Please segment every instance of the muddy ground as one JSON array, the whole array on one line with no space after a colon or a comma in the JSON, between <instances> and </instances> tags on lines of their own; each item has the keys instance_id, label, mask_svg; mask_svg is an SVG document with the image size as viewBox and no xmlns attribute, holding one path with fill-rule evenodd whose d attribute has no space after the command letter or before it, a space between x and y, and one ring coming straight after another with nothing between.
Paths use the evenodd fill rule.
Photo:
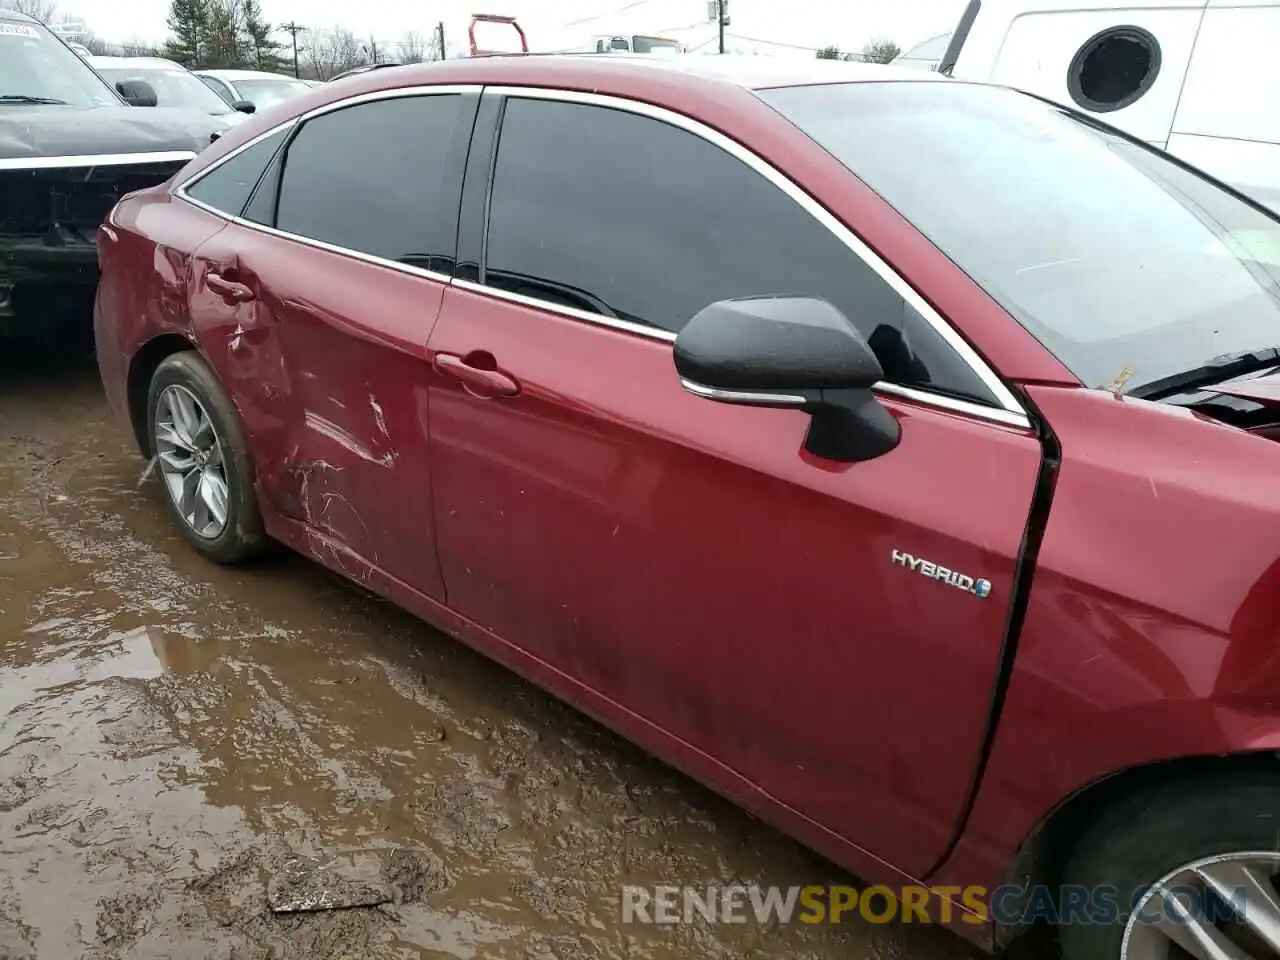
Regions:
<instances>
[{"instance_id":1,"label":"muddy ground","mask_svg":"<svg viewBox=\"0 0 1280 960\"><path fill-rule=\"evenodd\" d=\"M294 556L235 572L199 560L169 528L155 483L138 486L142 464L125 431L108 415L91 361L40 357L37 364L0 345L0 958L535 958L660 957L962 960L978 955L943 930L846 922L837 927L730 925L639 927L620 922L620 888L624 883L851 883L827 863L443 635Z\"/></svg>"}]
</instances>

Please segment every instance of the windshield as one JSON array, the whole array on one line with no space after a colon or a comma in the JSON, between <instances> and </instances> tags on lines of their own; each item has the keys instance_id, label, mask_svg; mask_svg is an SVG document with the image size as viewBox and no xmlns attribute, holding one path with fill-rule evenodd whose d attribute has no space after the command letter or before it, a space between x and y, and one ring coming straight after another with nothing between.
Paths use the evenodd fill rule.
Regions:
<instances>
[{"instance_id":1,"label":"windshield","mask_svg":"<svg viewBox=\"0 0 1280 960\"><path fill-rule=\"evenodd\" d=\"M75 53L42 25L0 19L0 111L6 112L31 108L33 102L22 98L34 98L38 101L52 101L76 107L117 106L122 103L108 85Z\"/></svg>"},{"instance_id":2,"label":"windshield","mask_svg":"<svg viewBox=\"0 0 1280 960\"><path fill-rule=\"evenodd\" d=\"M260 109L265 109L309 91L309 87L300 80L286 79L277 80L257 79L236 79L235 83L236 89L240 96L252 102Z\"/></svg>"},{"instance_id":3,"label":"windshield","mask_svg":"<svg viewBox=\"0 0 1280 960\"><path fill-rule=\"evenodd\" d=\"M1280 344L1280 222L1158 153L1123 139L1061 109L1015 91L948 80L830 85L763 90L760 95L872 187L979 283L1089 387L1128 388L1200 365L1209 357Z\"/></svg>"},{"instance_id":4,"label":"windshield","mask_svg":"<svg viewBox=\"0 0 1280 960\"><path fill-rule=\"evenodd\" d=\"M191 73L180 69L164 67L134 67L110 65L95 65L98 72L113 84L135 80L146 82L155 90L158 106L193 109L212 115L227 115L233 111L222 99Z\"/></svg>"}]
</instances>

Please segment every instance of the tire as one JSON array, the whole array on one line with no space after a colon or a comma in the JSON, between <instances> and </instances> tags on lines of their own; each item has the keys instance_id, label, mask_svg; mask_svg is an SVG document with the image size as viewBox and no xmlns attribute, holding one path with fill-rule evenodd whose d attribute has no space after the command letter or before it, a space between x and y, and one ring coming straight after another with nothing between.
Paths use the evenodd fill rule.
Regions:
<instances>
[{"instance_id":1,"label":"tire","mask_svg":"<svg viewBox=\"0 0 1280 960\"><path fill-rule=\"evenodd\" d=\"M149 447L156 459L155 472L160 480L166 505L183 538L203 556L220 564L239 564L255 558L267 551L269 543L263 527L255 490L255 474L244 433L232 402L207 363L195 351L185 351L168 356L155 370L148 392L146 414ZM199 512L192 517L183 513L169 479L178 474L167 472L174 459L160 456L166 450L179 457L186 450L171 441L175 434L161 425L175 422L174 398L193 399L209 425L220 456L212 457L207 450L191 456L193 462L201 454L209 461L201 470L216 474L219 465L226 496L194 494ZM223 505L221 525L215 511L208 505L211 499ZM197 528L201 519L209 519L203 530ZM207 440L210 432L202 426L200 433Z\"/></svg>"},{"instance_id":2,"label":"tire","mask_svg":"<svg viewBox=\"0 0 1280 960\"><path fill-rule=\"evenodd\" d=\"M1079 923L1063 913L1059 936L1063 960L1147 960L1151 953L1142 953L1142 939L1161 935L1139 921L1126 950L1125 932L1133 912L1134 895L1161 881L1181 889L1184 879L1169 879L1184 867L1212 858L1255 853L1261 855L1253 861L1270 874L1272 887L1280 870L1280 776L1260 772L1178 783L1133 796L1111 808L1084 833L1065 866L1064 885L1091 891L1110 889L1117 891L1118 911L1109 913L1105 922ZM1280 953L1258 952L1258 941L1240 940L1237 928L1228 936L1246 950L1245 956L1270 959ZM1224 900L1209 900L1220 911L1219 920L1230 910ZM1154 901L1142 910L1145 917L1161 907ZM1242 903L1258 902L1245 897ZM1244 889L1234 884L1229 889Z\"/></svg>"}]
</instances>

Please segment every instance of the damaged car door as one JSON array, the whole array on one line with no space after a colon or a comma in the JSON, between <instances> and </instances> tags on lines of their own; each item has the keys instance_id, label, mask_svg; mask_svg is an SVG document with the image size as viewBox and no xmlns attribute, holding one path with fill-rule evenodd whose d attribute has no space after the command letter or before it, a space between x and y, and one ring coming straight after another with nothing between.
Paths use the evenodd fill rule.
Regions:
<instances>
[{"instance_id":1,"label":"damaged car door","mask_svg":"<svg viewBox=\"0 0 1280 960\"><path fill-rule=\"evenodd\" d=\"M945 849L981 748L1021 539L1040 462L1040 447L991 374L920 297L842 231L825 225L797 189L785 193L748 154L717 145L712 133L644 115L628 102L582 105L548 94L506 97L494 160L474 150L466 191L459 273L478 261L480 281L455 280L432 338L432 446L439 548L451 609L516 646L533 660L572 678L588 709L629 711L629 734L733 792L750 785L835 834L921 876ZM837 329L857 330L884 367L879 419L901 423L901 441L890 451L852 463L817 455L805 445L812 418L802 410L752 408L749 395L682 383L672 362L680 331L707 306L732 298L790 296L822 300ZM770 358L789 355L754 330L726 317L724 345ZM984 490L982 501L963 503L937 478L945 472L955 490ZM948 719L925 737L896 735L939 715ZM483 186L490 170L487 204L472 204L472 176Z\"/></svg>"},{"instance_id":2,"label":"damaged car door","mask_svg":"<svg viewBox=\"0 0 1280 960\"><path fill-rule=\"evenodd\" d=\"M193 273L192 316L205 318L202 340L224 349L236 396L255 396L264 426L253 438L260 485L282 513L305 523L330 565L361 582L374 567L431 596L444 598L433 540L427 437L427 338L435 322L452 266L462 169L473 102L453 93L407 96L392 93L383 99L336 107L304 119L274 154L241 218L199 249ZM374 154L351 150L351 144L395 142L397 150ZM211 337L209 318L217 316L220 334ZM198 200L199 180L187 192Z\"/></svg>"}]
</instances>

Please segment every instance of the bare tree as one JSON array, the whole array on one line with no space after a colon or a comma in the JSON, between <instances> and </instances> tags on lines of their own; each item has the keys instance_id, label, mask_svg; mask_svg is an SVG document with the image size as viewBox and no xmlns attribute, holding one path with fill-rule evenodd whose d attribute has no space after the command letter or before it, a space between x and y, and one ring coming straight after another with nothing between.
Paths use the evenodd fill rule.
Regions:
<instances>
[{"instance_id":1,"label":"bare tree","mask_svg":"<svg viewBox=\"0 0 1280 960\"><path fill-rule=\"evenodd\" d=\"M304 54L307 64L318 79L327 80L339 73L366 62L360 43L351 31L342 27L335 27L328 30L316 28L309 31L309 38Z\"/></svg>"},{"instance_id":2,"label":"bare tree","mask_svg":"<svg viewBox=\"0 0 1280 960\"><path fill-rule=\"evenodd\" d=\"M338 73L368 63L369 59L353 32L345 28L335 27L332 32L331 37L335 53L335 57Z\"/></svg>"},{"instance_id":3,"label":"bare tree","mask_svg":"<svg viewBox=\"0 0 1280 960\"><path fill-rule=\"evenodd\" d=\"M421 32L415 31L410 31L405 33L399 44L399 59L401 63L420 63L428 59L428 42Z\"/></svg>"},{"instance_id":4,"label":"bare tree","mask_svg":"<svg viewBox=\"0 0 1280 960\"><path fill-rule=\"evenodd\" d=\"M0 8L9 9L34 18L44 23L48 24L54 21L57 11L57 6L55 0L0 0Z\"/></svg>"},{"instance_id":5,"label":"bare tree","mask_svg":"<svg viewBox=\"0 0 1280 960\"><path fill-rule=\"evenodd\" d=\"M866 62L872 63L887 64L900 55L902 51L899 45L891 40L873 39L863 46L861 59Z\"/></svg>"}]
</instances>

